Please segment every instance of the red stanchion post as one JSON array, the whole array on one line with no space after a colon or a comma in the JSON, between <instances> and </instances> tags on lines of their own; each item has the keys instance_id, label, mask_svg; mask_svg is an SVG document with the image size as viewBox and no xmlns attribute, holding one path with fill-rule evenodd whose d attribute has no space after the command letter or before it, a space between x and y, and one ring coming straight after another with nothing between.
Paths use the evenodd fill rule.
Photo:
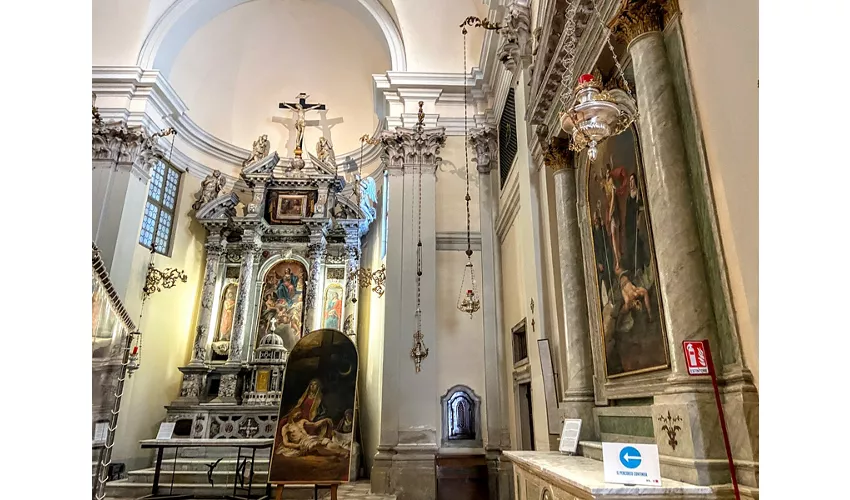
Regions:
<instances>
[{"instance_id":1,"label":"red stanchion post","mask_svg":"<svg viewBox=\"0 0 850 500\"><path fill-rule=\"evenodd\" d=\"M702 341L705 351L708 370L711 377L723 438L735 497L736 500L740 500L740 496L735 467L733 460L729 438L718 386L716 373L708 339Z\"/></svg>"}]
</instances>

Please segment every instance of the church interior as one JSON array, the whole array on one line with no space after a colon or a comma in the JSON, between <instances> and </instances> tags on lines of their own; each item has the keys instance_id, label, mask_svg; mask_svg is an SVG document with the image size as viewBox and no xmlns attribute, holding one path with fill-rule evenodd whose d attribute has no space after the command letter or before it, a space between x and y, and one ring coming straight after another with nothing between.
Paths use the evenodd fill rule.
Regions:
<instances>
[{"instance_id":1,"label":"church interior","mask_svg":"<svg viewBox=\"0 0 850 500\"><path fill-rule=\"evenodd\" d=\"M758 1L740 0L94 0L92 22L92 499L122 500L149 498L311 498L401 500L749 499L759 498L759 250L758 171Z\"/></svg>"}]
</instances>

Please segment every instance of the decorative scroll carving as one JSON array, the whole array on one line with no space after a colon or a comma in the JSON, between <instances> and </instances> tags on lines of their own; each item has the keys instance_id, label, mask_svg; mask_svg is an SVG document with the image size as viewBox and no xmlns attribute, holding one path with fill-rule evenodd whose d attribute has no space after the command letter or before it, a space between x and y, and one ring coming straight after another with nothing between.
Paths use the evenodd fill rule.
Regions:
<instances>
[{"instance_id":1,"label":"decorative scroll carving","mask_svg":"<svg viewBox=\"0 0 850 500\"><path fill-rule=\"evenodd\" d=\"M508 71L512 72L522 63L523 67L531 62L531 49L530 26L529 7L514 2L510 6L504 20L504 27L498 32L502 37L502 43L498 52L498 58L505 66Z\"/></svg>"},{"instance_id":2,"label":"decorative scroll carving","mask_svg":"<svg viewBox=\"0 0 850 500\"><path fill-rule=\"evenodd\" d=\"M612 33L619 42L627 45L638 36L653 31L662 31L669 20L679 11L677 0L623 0L620 12L612 21L609 26L612 30Z\"/></svg>"},{"instance_id":3,"label":"decorative scroll carving","mask_svg":"<svg viewBox=\"0 0 850 500\"><path fill-rule=\"evenodd\" d=\"M468 140L476 155L474 159L476 162L479 173L489 173L493 165L492 158L493 151L496 151L496 133L494 128L488 124L470 131Z\"/></svg>"},{"instance_id":4,"label":"decorative scroll carving","mask_svg":"<svg viewBox=\"0 0 850 500\"><path fill-rule=\"evenodd\" d=\"M572 161L573 156L569 148L569 141L563 138L553 137L544 148L544 162L547 167L556 172L569 167L574 168Z\"/></svg>"}]
</instances>

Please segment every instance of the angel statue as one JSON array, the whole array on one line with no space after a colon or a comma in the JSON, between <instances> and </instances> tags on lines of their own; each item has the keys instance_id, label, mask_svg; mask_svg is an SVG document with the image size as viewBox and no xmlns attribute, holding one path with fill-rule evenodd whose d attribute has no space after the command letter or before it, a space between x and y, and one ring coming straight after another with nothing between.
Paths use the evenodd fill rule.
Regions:
<instances>
[{"instance_id":1,"label":"angel statue","mask_svg":"<svg viewBox=\"0 0 850 500\"><path fill-rule=\"evenodd\" d=\"M211 201L217 198L219 194L226 184L226 180L218 170L214 170L211 175L209 175L202 181L201 188L198 198L192 206L192 208L196 211Z\"/></svg>"},{"instance_id":2,"label":"angel statue","mask_svg":"<svg viewBox=\"0 0 850 500\"><path fill-rule=\"evenodd\" d=\"M263 158L269 154L270 148L270 144L266 134L262 134L253 144L251 156L243 162L243 167Z\"/></svg>"},{"instance_id":3,"label":"angel statue","mask_svg":"<svg viewBox=\"0 0 850 500\"><path fill-rule=\"evenodd\" d=\"M333 147L327 139L323 136L319 138L316 147L316 152L317 158L321 161L333 166L336 164L335 156L334 152Z\"/></svg>"}]
</instances>

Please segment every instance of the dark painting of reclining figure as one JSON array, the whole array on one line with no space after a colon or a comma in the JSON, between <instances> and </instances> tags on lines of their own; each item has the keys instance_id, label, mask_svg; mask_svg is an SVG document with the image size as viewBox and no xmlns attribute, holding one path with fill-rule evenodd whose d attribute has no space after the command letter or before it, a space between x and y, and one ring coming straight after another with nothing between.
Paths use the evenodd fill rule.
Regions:
<instances>
[{"instance_id":1,"label":"dark painting of reclining figure","mask_svg":"<svg viewBox=\"0 0 850 500\"><path fill-rule=\"evenodd\" d=\"M284 378L281 405L269 473L269 483L332 483L348 481L352 439L354 432L354 414L358 360L356 348L348 337L337 330L324 329L314 331L300 339L289 355Z\"/></svg>"}]
</instances>

